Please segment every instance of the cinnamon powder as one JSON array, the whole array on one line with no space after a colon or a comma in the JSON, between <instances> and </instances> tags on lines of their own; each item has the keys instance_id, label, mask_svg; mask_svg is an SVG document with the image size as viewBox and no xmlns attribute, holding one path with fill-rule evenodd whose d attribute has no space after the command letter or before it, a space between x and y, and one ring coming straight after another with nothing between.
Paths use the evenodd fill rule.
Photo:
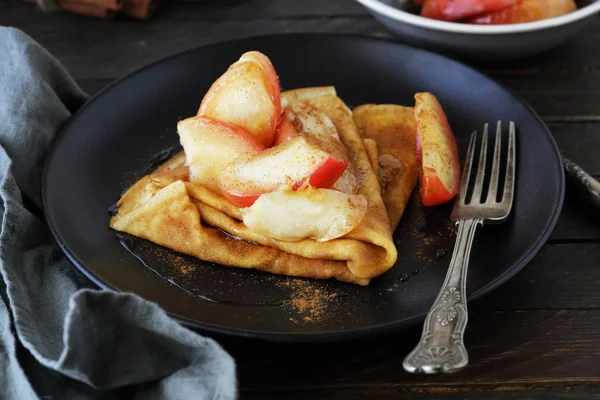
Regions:
<instances>
[{"instance_id":1,"label":"cinnamon powder","mask_svg":"<svg viewBox=\"0 0 600 400\"><path fill-rule=\"evenodd\" d=\"M321 283L297 278L291 278L284 281L278 281L278 284L285 288L289 288L291 293L290 299L285 301L282 306L290 315L290 320L297 323L306 323L322 321L331 315L332 309L337 303L337 294L332 289L327 287Z\"/></svg>"}]
</instances>

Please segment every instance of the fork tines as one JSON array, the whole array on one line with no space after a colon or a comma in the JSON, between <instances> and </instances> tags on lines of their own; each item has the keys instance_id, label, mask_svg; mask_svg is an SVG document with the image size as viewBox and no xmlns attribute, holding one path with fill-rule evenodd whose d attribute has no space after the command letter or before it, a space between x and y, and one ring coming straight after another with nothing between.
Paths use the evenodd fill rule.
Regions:
<instances>
[{"instance_id":1,"label":"fork tines","mask_svg":"<svg viewBox=\"0 0 600 400\"><path fill-rule=\"evenodd\" d=\"M473 132L471 136L463 170L459 198L456 205L463 213L467 207L480 205L497 206L510 210L513 197L515 177L515 144L516 140L515 125L513 121L509 123L508 146L503 152L502 122L498 120L496 131L493 156L489 180L486 193L484 183L487 171L487 161L489 126L486 122L483 131L479 153L479 160L475 171L473 167L473 163L476 153L477 131ZM500 182L501 161L505 153L506 166L501 199L498 198ZM472 192L470 196L466 195L472 184Z\"/></svg>"}]
</instances>

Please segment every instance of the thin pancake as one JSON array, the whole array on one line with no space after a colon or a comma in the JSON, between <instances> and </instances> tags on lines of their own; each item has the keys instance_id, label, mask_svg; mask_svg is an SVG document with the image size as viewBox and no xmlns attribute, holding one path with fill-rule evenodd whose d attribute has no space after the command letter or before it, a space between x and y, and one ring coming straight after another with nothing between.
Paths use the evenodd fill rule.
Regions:
<instances>
[{"instance_id":1,"label":"thin pancake","mask_svg":"<svg viewBox=\"0 0 600 400\"><path fill-rule=\"evenodd\" d=\"M360 184L358 191L367 197L369 206L366 216L358 227L344 237L326 242L319 242L307 239L295 242L278 241L252 232L242 223L240 210L221 196L196 183L189 182L186 173L185 158L179 154L151 174L138 181L118 202L118 213L110 220L113 229L139 236L175 250L224 265L256 269L276 274L325 279L331 278L366 286L370 279L383 273L394 265L397 255L393 241L388 214L381 195L379 179L373 171L365 145L353 121L352 113L336 95L332 88L307 88L282 93L282 101L285 105L297 100L308 101L330 117L334 123L357 171ZM181 216L184 220L177 224L176 209L166 203L163 191L168 188L178 195L172 201L187 210ZM196 230L186 244L182 244L190 229ZM190 203L196 209L197 217L190 211ZM224 232L245 240L236 240L222 232ZM171 225L170 231L161 226L167 223ZM182 227L180 232L175 232L177 225ZM193 216L197 219L197 223L190 222Z\"/></svg>"},{"instance_id":2,"label":"thin pancake","mask_svg":"<svg viewBox=\"0 0 600 400\"><path fill-rule=\"evenodd\" d=\"M407 203L417 183L419 172L419 162L416 152L416 126L413 108L396 105L382 105L366 104L353 109L354 121L362 136L376 141L379 152L378 160L382 185L383 198L388 214L392 230L395 230L400 221Z\"/></svg>"},{"instance_id":3,"label":"thin pancake","mask_svg":"<svg viewBox=\"0 0 600 400\"><path fill-rule=\"evenodd\" d=\"M178 180L156 191L153 196L130 212L125 214L119 213L111 222L112 228L146 239L179 252L191 255L207 261L215 262L223 265L259 269L270 273L321 279L332 278L361 285L367 285L370 280L356 278L348 270L344 262L326 260L320 261L320 268L314 268L314 261L280 251L276 249L237 239L227 235L218 229L201 224L202 218L198 208L190 198L184 181ZM203 203L203 208L211 208Z\"/></svg>"}]
</instances>

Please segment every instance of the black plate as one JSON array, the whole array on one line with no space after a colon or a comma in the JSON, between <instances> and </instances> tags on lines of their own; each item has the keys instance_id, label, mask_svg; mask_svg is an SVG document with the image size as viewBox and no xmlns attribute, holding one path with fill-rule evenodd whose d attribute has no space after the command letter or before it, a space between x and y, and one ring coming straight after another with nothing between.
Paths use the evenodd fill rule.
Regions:
<instances>
[{"instance_id":1,"label":"black plate","mask_svg":"<svg viewBox=\"0 0 600 400\"><path fill-rule=\"evenodd\" d=\"M153 244L136 242L138 251L146 252L151 265L172 281L222 302L212 302L186 292L141 264L108 228L108 209L155 154L178 143L176 122L195 113L200 101L212 82L245 51L256 49L272 58L284 90L307 86L334 85L342 99L351 107L368 102L412 105L414 92L433 91L445 108L463 154L466 136L486 122L514 120L518 128L516 200L511 218L505 224L479 229L473 249L467 287L471 299L481 296L511 278L531 260L551 234L563 202L564 178L557 146L544 124L527 104L490 79L468 67L434 54L385 40L345 35L294 34L251 38L212 45L182 53L153 64L121 80L94 97L67 123L54 148L46 166L43 197L47 220L61 248L81 271L103 288L132 292L157 303L173 316L193 326L214 331L281 340L308 341L339 339L393 330L424 318L443 281L455 238L448 220L450 205L425 210L414 198L395 236L399 253L397 266L365 288L332 281L306 281L206 263L169 253ZM288 303L290 296L307 300ZM283 301L283 305L263 305Z\"/></svg>"}]
</instances>

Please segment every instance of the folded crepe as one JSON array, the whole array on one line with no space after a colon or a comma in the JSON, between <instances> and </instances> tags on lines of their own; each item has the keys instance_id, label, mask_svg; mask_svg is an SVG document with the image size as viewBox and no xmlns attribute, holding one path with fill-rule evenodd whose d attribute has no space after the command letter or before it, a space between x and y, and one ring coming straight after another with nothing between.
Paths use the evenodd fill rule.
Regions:
<instances>
[{"instance_id":1,"label":"folded crepe","mask_svg":"<svg viewBox=\"0 0 600 400\"><path fill-rule=\"evenodd\" d=\"M353 109L354 122L364 139L366 150L374 153L372 141L376 143L378 149L377 162L373 161L374 166L378 171L382 188L382 196L393 232L398 225L404 212L405 207L418 180L420 164L416 152L416 122L414 116L414 108L387 104L380 105L366 104Z\"/></svg>"},{"instance_id":2,"label":"folded crepe","mask_svg":"<svg viewBox=\"0 0 600 400\"><path fill-rule=\"evenodd\" d=\"M324 242L308 239L293 242L276 240L252 231L243 224L241 210L220 195L195 182L190 182L184 154L180 153L137 182L122 196L117 205L117 212L110 221L110 228L143 238L173 250L226 266L249 268L282 275L322 279L331 278L360 285L368 285L371 279L389 270L396 263L397 253L392 236L416 183L418 168L416 161L414 120L409 120L408 113L400 115L399 121L397 109L371 105L354 114L337 95L333 87L320 87L294 90L282 93L282 108L295 101L308 101L332 120L348 153L351 166L356 172L359 184L357 193L365 195L369 207L359 226L342 237ZM392 166L402 165L382 179L380 171L389 171L390 157L397 159ZM386 189L382 196L382 181ZM371 123L373 118L379 119L377 123Z\"/></svg>"}]
</instances>

